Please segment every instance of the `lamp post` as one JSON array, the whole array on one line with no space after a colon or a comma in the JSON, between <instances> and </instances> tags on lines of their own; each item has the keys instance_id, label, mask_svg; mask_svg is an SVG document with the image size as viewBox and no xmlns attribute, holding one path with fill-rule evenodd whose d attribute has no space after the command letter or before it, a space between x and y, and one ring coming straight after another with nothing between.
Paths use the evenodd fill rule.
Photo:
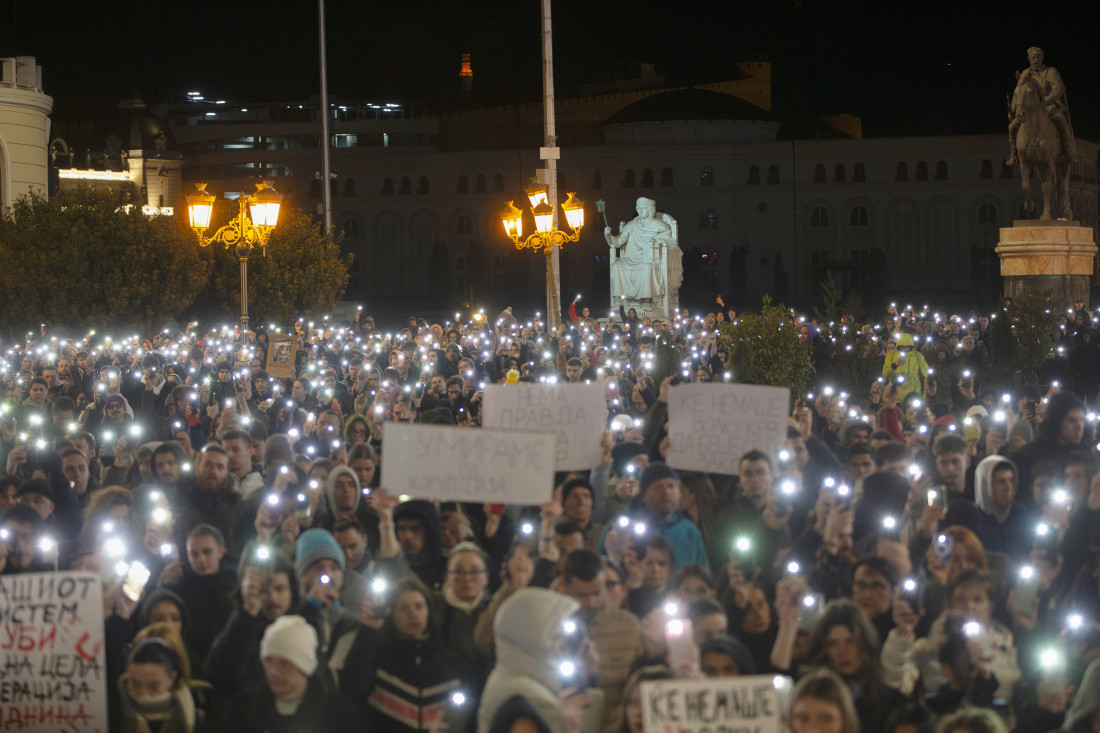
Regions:
<instances>
[{"instance_id":1,"label":"lamp post","mask_svg":"<svg viewBox=\"0 0 1100 733\"><path fill-rule=\"evenodd\" d=\"M561 205L571 232L554 227L555 206L550 203L546 194L546 186L539 186L525 190L531 203L530 209L535 225L535 231L523 238L523 210L515 206L510 200L500 215L506 233L518 249L529 249L548 252L569 242L577 242L584 223L584 215L583 202L575 198L575 193L568 193L566 202Z\"/></svg>"},{"instance_id":2,"label":"lamp post","mask_svg":"<svg viewBox=\"0 0 1100 733\"><path fill-rule=\"evenodd\" d=\"M208 238L205 233L211 223L215 196L206 191L207 183L196 183L196 191L187 197L190 227L195 231L200 245L204 247L214 242L224 243L227 249L234 247L240 263L241 293L241 312L240 323L243 340L248 329L247 261L255 245L263 249L265 255L268 237L277 223L282 197L266 180L256 184L256 192L248 196L240 195L238 214Z\"/></svg>"},{"instance_id":3,"label":"lamp post","mask_svg":"<svg viewBox=\"0 0 1100 733\"><path fill-rule=\"evenodd\" d=\"M575 198L575 193L568 193L566 202L560 204L570 231L557 228L556 203L551 201L549 186L536 184L524 190L530 202L530 209L536 229L524 239L523 210L515 206L510 200L501 213L501 217L505 232L519 250L526 249L541 250L547 255L548 271L548 324L551 328L559 325L560 317L559 292L551 278L556 274L552 264L556 251L566 243L578 241L584 222L583 202Z\"/></svg>"}]
</instances>

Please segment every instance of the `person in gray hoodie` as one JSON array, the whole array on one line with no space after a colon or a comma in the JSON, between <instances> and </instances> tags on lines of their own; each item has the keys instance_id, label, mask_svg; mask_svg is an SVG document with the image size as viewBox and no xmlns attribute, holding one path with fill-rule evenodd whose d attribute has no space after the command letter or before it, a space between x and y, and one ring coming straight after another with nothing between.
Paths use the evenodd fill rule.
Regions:
<instances>
[{"instance_id":1,"label":"person in gray hoodie","mask_svg":"<svg viewBox=\"0 0 1100 733\"><path fill-rule=\"evenodd\" d=\"M1028 542L1020 541L1034 531L1035 520L1016 499L1018 473L1015 464L1010 460L999 455L991 455L981 461L975 469L975 495L980 512L979 537L985 550L1005 553L1011 559L1019 563L1026 563L1031 547Z\"/></svg>"},{"instance_id":2,"label":"person in gray hoodie","mask_svg":"<svg viewBox=\"0 0 1100 733\"><path fill-rule=\"evenodd\" d=\"M567 659L567 629L577 630L581 625L572 618L581 606L576 600L559 593L540 588L529 587L518 591L502 604L493 624L495 643L496 663L483 692L478 712L477 733L488 733L497 709L515 695L522 695L532 703L554 733L594 733L599 732L603 698L601 690L588 687L588 675L596 673L595 669L587 669L575 659ZM582 644L580 655L588 655Z\"/></svg>"}]
</instances>

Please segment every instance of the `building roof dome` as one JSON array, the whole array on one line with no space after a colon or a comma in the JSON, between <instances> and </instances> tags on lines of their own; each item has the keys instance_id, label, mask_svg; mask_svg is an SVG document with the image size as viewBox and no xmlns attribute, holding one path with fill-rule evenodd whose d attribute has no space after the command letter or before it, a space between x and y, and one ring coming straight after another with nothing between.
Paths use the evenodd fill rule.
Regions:
<instances>
[{"instance_id":1,"label":"building roof dome","mask_svg":"<svg viewBox=\"0 0 1100 733\"><path fill-rule=\"evenodd\" d=\"M740 98L710 90L689 88L664 92L650 96L628 105L608 118L607 124L622 124L652 122L737 120L742 121L769 121L768 112Z\"/></svg>"}]
</instances>

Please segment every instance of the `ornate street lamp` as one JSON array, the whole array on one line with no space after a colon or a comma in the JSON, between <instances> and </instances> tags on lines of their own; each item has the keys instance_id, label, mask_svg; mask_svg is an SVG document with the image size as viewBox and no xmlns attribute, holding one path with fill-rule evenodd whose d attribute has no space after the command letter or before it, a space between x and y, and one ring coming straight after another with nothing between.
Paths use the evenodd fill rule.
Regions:
<instances>
[{"instance_id":1,"label":"ornate street lamp","mask_svg":"<svg viewBox=\"0 0 1100 733\"><path fill-rule=\"evenodd\" d=\"M239 209L238 214L208 238L205 233L210 226L215 196L206 191L207 183L197 183L195 192L186 197L188 205L189 222L197 237L200 245L205 247L214 242L224 243L227 249L234 246L240 263L241 289L241 329L243 338L248 329L247 261L255 245L263 249L265 255L268 237L277 224L282 197L266 180L256 185L256 192L251 195L238 197Z\"/></svg>"},{"instance_id":2,"label":"ornate street lamp","mask_svg":"<svg viewBox=\"0 0 1100 733\"><path fill-rule=\"evenodd\" d=\"M565 243L578 241L584 222L583 202L576 199L574 193L569 193L567 201L562 206L566 220L571 231L554 228L554 205L547 199L547 186L536 186L525 191L531 203L530 210L535 223L534 231L523 239L523 211L515 206L510 200L500 215L506 233L518 249L544 250L548 252L555 247L562 247Z\"/></svg>"}]
</instances>

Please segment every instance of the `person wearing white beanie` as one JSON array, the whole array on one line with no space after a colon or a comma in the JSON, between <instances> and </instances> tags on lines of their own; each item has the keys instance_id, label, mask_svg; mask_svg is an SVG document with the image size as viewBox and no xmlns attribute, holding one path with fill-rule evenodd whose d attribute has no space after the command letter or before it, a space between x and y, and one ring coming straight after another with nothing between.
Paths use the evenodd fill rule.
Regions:
<instances>
[{"instance_id":1,"label":"person wearing white beanie","mask_svg":"<svg viewBox=\"0 0 1100 733\"><path fill-rule=\"evenodd\" d=\"M343 696L329 689L320 670L317 656L318 640L315 629L300 616L286 615L278 618L265 629L260 645L260 657L262 662L265 684L244 689L229 699L220 730L237 731L267 731L271 733L289 733L299 731L325 731L329 733L352 733L362 730L362 716L356 705Z\"/></svg>"},{"instance_id":2,"label":"person wearing white beanie","mask_svg":"<svg viewBox=\"0 0 1100 733\"><path fill-rule=\"evenodd\" d=\"M266 666L268 659L274 657L280 658L296 667L305 678L312 675L317 666L317 632L300 616L281 616L267 627L261 640L260 655Z\"/></svg>"}]
</instances>

